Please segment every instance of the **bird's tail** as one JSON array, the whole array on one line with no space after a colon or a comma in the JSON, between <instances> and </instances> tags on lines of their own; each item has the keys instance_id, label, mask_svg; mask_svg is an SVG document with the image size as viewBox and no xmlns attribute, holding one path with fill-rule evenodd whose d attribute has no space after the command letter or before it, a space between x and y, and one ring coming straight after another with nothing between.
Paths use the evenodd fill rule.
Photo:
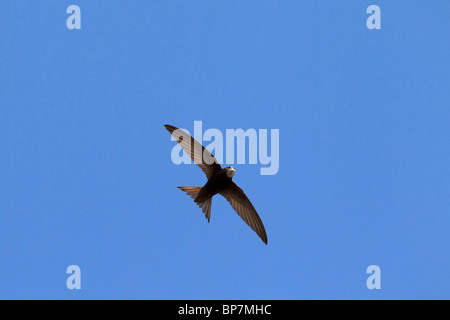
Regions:
<instances>
[{"instance_id":1,"label":"bird's tail","mask_svg":"<svg viewBox=\"0 0 450 320\"><path fill-rule=\"evenodd\" d=\"M198 205L202 210L209 223L210 219L210 215L211 209L212 197L207 197L205 200L204 197L200 197L204 199L196 199L200 192L202 188L203 187L177 187L188 194Z\"/></svg>"}]
</instances>

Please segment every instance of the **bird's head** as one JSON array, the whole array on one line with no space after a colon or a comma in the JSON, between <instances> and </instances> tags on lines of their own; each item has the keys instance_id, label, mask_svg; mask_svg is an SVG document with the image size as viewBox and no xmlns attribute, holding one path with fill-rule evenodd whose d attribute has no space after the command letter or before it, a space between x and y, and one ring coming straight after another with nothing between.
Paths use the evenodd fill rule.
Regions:
<instances>
[{"instance_id":1,"label":"bird's head","mask_svg":"<svg viewBox=\"0 0 450 320\"><path fill-rule=\"evenodd\" d=\"M234 176L235 172L235 168L230 166L231 167L227 167L224 169L226 173L227 177L231 179Z\"/></svg>"}]
</instances>

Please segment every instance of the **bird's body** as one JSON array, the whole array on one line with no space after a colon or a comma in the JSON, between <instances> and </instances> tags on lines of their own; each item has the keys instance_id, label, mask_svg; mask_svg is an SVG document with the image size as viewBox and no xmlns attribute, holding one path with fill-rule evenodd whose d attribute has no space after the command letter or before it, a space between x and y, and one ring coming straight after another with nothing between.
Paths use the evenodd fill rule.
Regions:
<instances>
[{"instance_id":1,"label":"bird's body","mask_svg":"<svg viewBox=\"0 0 450 320\"><path fill-rule=\"evenodd\" d=\"M220 171L215 175L208 180L202 189L202 192L203 190L206 197L208 195L213 196L220 192L230 185L232 181L232 176L230 179L228 172L230 171L234 171L234 168L230 167L223 169Z\"/></svg>"},{"instance_id":2,"label":"bird's body","mask_svg":"<svg viewBox=\"0 0 450 320\"><path fill-rule=\"evenodd\" d=\"M198 142L186 133L179 129L173 126L165 125L165 127L191 158L204 172L208 179L206 183L203 187L177 187L189 195L197 203L204 213L209 223L210 220L211 206L213 195L220 194L226 198L233 208L250 227L259 235L263 242L267 244L267 236L262 221L251 203L241 188L234 183L232 179L235 173L235 169L231 167L222 168L213 155Z\"/></svg>"}]
</instances>

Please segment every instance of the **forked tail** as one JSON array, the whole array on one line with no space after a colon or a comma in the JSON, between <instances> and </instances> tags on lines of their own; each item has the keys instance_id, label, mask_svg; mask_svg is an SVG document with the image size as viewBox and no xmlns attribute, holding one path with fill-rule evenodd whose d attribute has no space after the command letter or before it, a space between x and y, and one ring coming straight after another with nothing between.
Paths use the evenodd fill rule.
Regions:
<instances>
[{"instance_id":1,"label":"forked tail","mask_svg":"<svg viewBox=\"0 0 450 320\"><path fill-rule=\"evenodd\" d=\"M202 188L203 187L177 187L188 194L198 205L202 210L209 223L210 219L210 215L211 209L212 197L209 197L203 200L196 200L196 199L200 192Z\"/></svg>"}]
</instances>

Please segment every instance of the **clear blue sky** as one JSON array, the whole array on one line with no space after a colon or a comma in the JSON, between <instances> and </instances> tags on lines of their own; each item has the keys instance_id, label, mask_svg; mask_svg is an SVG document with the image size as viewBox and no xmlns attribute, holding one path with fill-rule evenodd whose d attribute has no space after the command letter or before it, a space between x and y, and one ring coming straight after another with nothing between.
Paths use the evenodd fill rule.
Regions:
<instances>
[{"instance_id":1,"label":"clear blue sky","mask_svg":"<svg viewBox=\"0 0 450 320\"><path fill-rule=\"evenodd\" d=\"M284 299L329 298L333 299L450 298L450 215L450 54L449 1L139 1L24 1L2 0L0 10L0 298L85 299L103 298L194 299ZM194 120L202 120L204 129L280 129L280 170L276 176L260 176L260 165L236 165L235 181L243 187L265 224L269 240L267 247L242 221L223 198L214 198L210 224L192 200L175 187L202 184L206 181L200 169L193 165L175 166L169 156L175 143L162 125L167 123L193 130ZM81 7L82 30L66 29L66 8L73 3ZM73 264L81 266L81 291L66 289L66 267ZM381 267L381 290L366 289L366 268L373 263ZM368 31L366 8L373 3L381 6L381 30Z\"/></svg>"}]
</instances>

